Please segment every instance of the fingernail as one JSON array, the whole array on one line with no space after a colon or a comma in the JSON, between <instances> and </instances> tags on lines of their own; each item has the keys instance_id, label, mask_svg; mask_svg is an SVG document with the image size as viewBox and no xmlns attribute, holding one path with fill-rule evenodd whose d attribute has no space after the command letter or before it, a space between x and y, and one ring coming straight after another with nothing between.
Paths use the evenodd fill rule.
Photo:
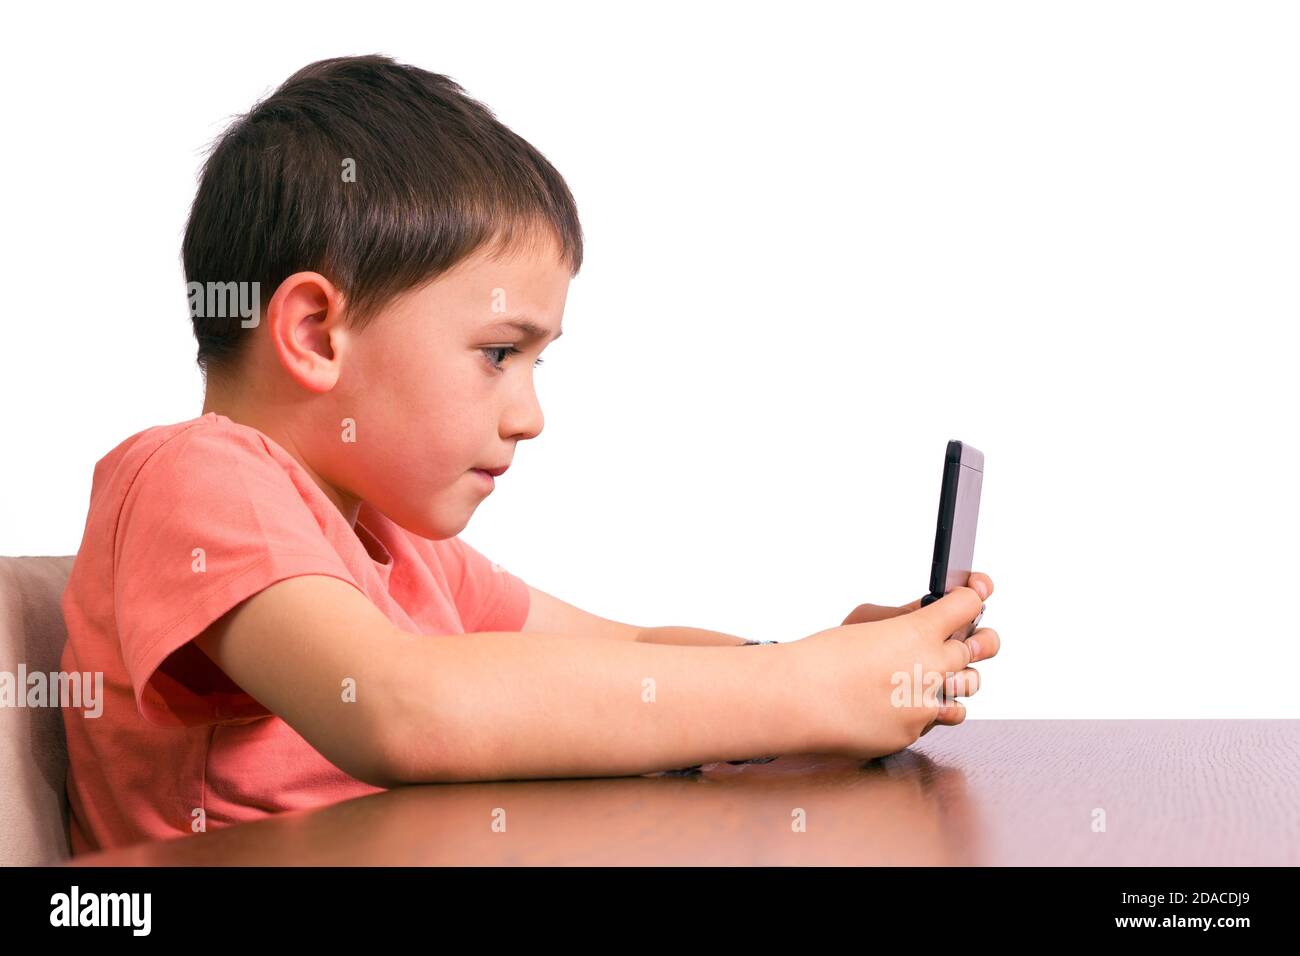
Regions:
<instances>
[{"instance_id":1,"label":"fingernail","mask_svg":"<svg viewBox=\"0 0 1300 956\"><path fill-rule=\"evenodd\" d=\"M978 641L972 638L967 641L970 650L972 659L976 658L980 651L980 646Z\"/></svg>"},{"instance_id":2,"label":"fingernail","mask_svg":"<svg viewBox=\"0 0 1300 956\"><path fill-rule=\"evenodd\" d=\"M975 589L982 599L986 599L989 595L988 591L987 584L982 581L976 581Z\"/></svg>"}]
</instances>

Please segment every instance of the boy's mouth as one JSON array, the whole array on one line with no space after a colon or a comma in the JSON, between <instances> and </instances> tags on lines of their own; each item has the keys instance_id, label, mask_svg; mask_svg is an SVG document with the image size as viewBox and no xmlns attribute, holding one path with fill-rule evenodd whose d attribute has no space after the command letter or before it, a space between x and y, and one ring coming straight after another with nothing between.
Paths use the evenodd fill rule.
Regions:
<instances>
[{"instance_id":1,"label":"boy's mouth","mask_svg":"<svg viewBox=\"0 0 1300 956\"><path fill-rule=\"evenodd\" d=\"M492 469L475 468L470 470L481 478L486 484L489 489L495 488L495 476L502 474L506 470L505 466L500 468Z\"/></svg>"}]
</instances>

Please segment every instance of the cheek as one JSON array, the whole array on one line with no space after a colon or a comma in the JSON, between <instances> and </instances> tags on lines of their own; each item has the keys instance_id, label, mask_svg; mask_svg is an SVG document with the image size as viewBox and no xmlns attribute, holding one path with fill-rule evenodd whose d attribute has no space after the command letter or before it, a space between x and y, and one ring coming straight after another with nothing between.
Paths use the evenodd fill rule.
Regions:
<instances>
[{"instance_id":1,"label":"cheek","mask_svg":"<svg viewBox=\"0 0 1300 956\"><path fill-rule=\"evenodd\" d=\"M368 408L364 416L373 423L376 465L393 475L394 480L417 484L427 492L458 477L463 471L483 462L483 456L495 453L489 376L473 366L472 359L461 362L443 362L414 371L403 369L400 376L390 379L390 389L369 391L363 399Z\"/></svg>"},{"instance_id":2,"label":"cheek","mask_svg":"<svg viewBox=\"0 0 1300 956\"><path fill-rule=\"evenodd\" d=\"M500 454L492 403L499 387L483 354L441 340L389 341L376 338L368 342L347 389L346 405L356 410L358 441L365 444L349 469L356 486L372 494L385 494L397 489L428 496L454 484L472 467Z\"/></svg>"},{"instance_id":3,"label":"cheek","mask_svg":"<svg viewBox=\"0 0 1300 956\"><path fill-rule=\"evenodd\" d=\"M409 427L412 434L420 435L429 447L439 449L452 459L447 464L454 465L458 455L477 459L491 435L484 435L485 422L490 418L490 378L470 362L446 364L414 384L400 414Z\"/></svg>"}]
</instances>

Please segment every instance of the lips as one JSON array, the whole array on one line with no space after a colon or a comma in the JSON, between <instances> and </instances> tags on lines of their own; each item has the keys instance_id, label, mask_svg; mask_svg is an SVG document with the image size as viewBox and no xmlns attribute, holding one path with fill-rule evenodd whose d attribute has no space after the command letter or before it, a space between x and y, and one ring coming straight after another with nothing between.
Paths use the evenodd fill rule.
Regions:
<instances>
[{"instance_id":1,"label":"lips","mask_svg":"<svg viewBox=\"0 0 1300 956\"><path fill-rule=\"evenodd\" d=\"M478 468L474 470L482 471L493 477L497 477L504 473L508 469L508 465L497 468Z\"/></svg>"}]
</instances>

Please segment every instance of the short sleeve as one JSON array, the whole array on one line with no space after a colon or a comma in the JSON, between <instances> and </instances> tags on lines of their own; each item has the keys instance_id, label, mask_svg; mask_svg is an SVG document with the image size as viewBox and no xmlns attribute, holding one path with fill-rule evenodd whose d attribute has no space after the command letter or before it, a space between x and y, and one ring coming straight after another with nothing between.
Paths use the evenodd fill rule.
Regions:
<instances>
[{"instance_id":1,"label":"short sleeve","mask_svg":"<svg viewBox=\"0 0 1300 956\"><path fill-rule=\"evenodd\" d=\"M192 641L228 610L277 581L304 574L327 574L357 585L285 466L272 457L256 430L203 424L186 430L162 443L139 468L124 496L115 534L112 589L117 633L141 717L162 726L188 726L265 716L270 712L228 678Z\"/></svg>"},{"instance_id":2,"label":"short sleeve","mask_svg":"<svg viewBox=\"0 0 1300 956\"><path fill-rule=\"evenodd\" d=\"M486 557L457 536L442 542L439 549L462 623L466 633L522 630L529 611L530 597L526 582Z\"/></svg>"}]
</instances>

